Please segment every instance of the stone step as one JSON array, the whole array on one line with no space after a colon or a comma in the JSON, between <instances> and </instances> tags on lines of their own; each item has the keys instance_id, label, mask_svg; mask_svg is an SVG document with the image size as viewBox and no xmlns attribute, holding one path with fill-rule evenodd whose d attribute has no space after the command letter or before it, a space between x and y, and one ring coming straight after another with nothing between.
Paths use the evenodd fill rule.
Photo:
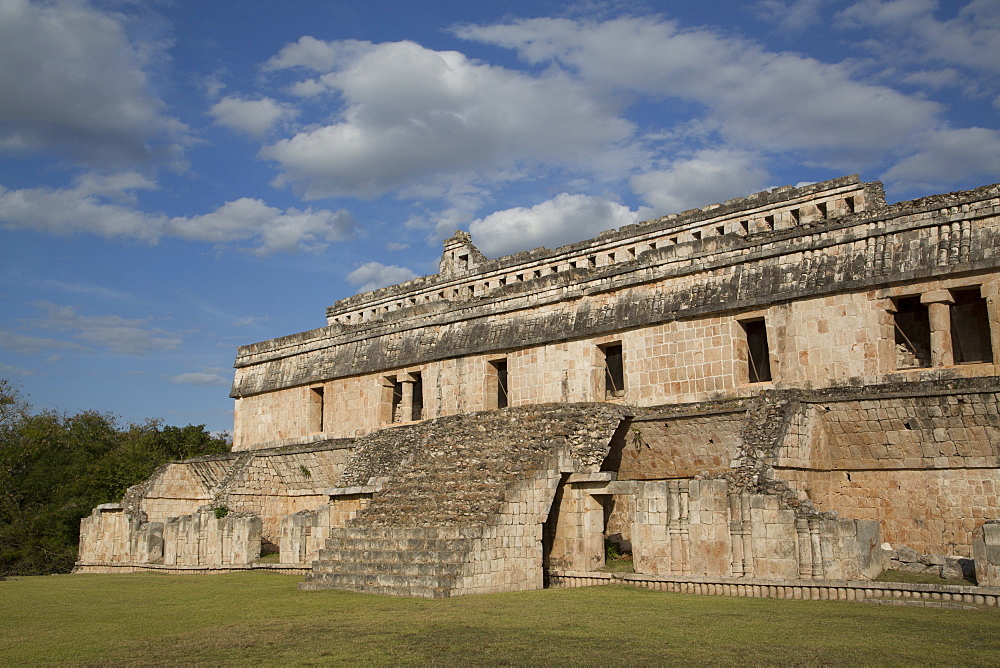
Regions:
<instances>
[{"instance_id":1,"label":"stone step","mask_svg":"<svg viewBox=\"0 0 1000 668\"><path fill-rule=\"evenodd\" d=\"M372 563L324 561L318 561L311 573L326 575L363 575L424 576L453 577L458 575L463 564L406 563Z\"/></svg>"},{"instance_id":2,"label":"stone step","mask_svg":"<svg viewBox=\"0 0 1000 668\"><path fill-rule=\"evenodd\" d=\"M321 549L318 556L319 561L332 561L343 562L354 561L362 563L439 563L446 564L463 563L469 554L469 550L393 550L353 549L340 547Z\"/></svg>"},{"instance_id":3,"label":"stone step","mask_svg":"<svg viewBox=\"0 0 1000 668\"><path fill-rule=\"evenodd\" d=\"M407 526L377 527L353 526L331 529L330 537L346 539L370 539L374 538L387 539L453 540L475 538L481 535L482 529L478 527L417 527Z\"/></svg>"},{"instance_id":4,"label":"stone step","mask_svg":"<svg viewBox=\"0 0 1000 668\"><path fill-rule=\"evenodd\" d=\"M415 587L429 589L451 589L455 586L456 577L449 575L397 575L385 573L311 573L306 576L306 582L317 583L323 583L331 587L344 588L352 588L357 591L365 591L373 587L392 588L400 590L407 590Z\"/></svg>"},{"instance_id":5,"label":"stone step","mask_svg":"<svg viewBox=\"0 0 1000 668\"><path fill-rule=\"evenodd\" d=\"M394 551L398 552L419 551L439 551L458 552L471 550L473 546L473 539L429 539L407 538L396 539L386 538L358 538L346 539L331 537L326 540L325 549L336 550L369 551Z\"/></svg>"},{"instance_id":6,"label":"stone step","mask_svg":"<svg viewBox=\"0 0 1000 668\"><path fill-rule=\"evenodd\" d=\"M385 587L370 585L357 586L336 584L321 580L302 582L298 585L299 590L306 591L330 589L336 589L371 594L382 595L418 597L438 599L450 597L450 588L423 587L411 586L405 588L397 587Z\"/></svg>"}]
</instances>

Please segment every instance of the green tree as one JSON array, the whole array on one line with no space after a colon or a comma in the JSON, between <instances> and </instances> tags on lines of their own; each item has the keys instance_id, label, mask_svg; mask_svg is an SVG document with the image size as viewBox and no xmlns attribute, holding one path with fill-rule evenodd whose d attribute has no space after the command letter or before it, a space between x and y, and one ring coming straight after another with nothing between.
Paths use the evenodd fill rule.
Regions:
<instances>
[{"instance_id":1,"label":"green tree","mask_svg":"<svg viewBox=\"0 0 1000 668\"><path fill-rule=\"evenodd\" d=\"M49 411L32 414L11 383L0 379L0 556L0 574L38 574L69 571L76 559L80 520L98 504L119 501L129 487L147 478L158 466L169 461L229 451L225 439L209 434L203 426L172 427L155 420L121 426L114 416L88 410L68 417Z\"/></svg>"}]
</instances>

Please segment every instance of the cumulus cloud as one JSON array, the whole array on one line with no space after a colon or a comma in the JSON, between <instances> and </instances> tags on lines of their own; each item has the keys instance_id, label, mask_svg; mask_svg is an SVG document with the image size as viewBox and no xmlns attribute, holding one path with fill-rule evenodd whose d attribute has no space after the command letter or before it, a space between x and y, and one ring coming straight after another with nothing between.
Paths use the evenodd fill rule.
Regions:
<instances>
[{"instance_id":1,"label":"cumulus cloud","mask_svg":"<svg viewBox=\"0 0 1000 668\"><path fill-rule=\"evenodd\" d=\"M618 203L592 196L562 193L554 198L529 208L519 207L499 211L472 222L469 227L475 243L486 255L494 257L540 246L555 247L594 236L602 231L633 223L638 220L638 214Z\"/></svg>"},{"instance_id":2,"label":"cumulus cloud","mask_svg":"<svg viewBox=\"0 0 1000 668\"><path fill-rule=\"evenodd\" d=\"M368 292L379 288L407 281L417 277L416 273L408 268L395 265L386 265L373 261L362 265L347 275L347 279L350 284L358 287L358 293Z\"/></svg>"},{"instance_id":3,"label":"cumulus cloud","mask_svg":"<svg viewBox=\"0 0 1000 668\"><path fill-rule=\"evenodd\" d=\"M607 163L623 164L629 151L624 145L632 133L632 125L616 115L609 100L593 95L583 86L558 73L538 77L469 60L462 53L432 51L410 41L374 45L336 42L319 44L310 38L285 48L268 66L272 68L298 66L329 70L311 83L337 93L345 104L336 122L309 129L265 147L260 154L278 163L283 171L276 183L293 185L308 199L338 196L371 197L403 188L437 184L443 193L450 183L475 177L510 178L520 165L572 166L594 172Z\"/></svg>"},{"instance_id":4,"label":"cumulus cloud","mask_svg":"<svg viewBox=\"0 0 1000 668\"><path fill-rule=\"evenodd\" d=\"M753 41L724 36L706 29L684 30L672 21L643 18L622 18L601 23L556 19L532 19L491 26L464 26L454 30L459 37L510 48L531 64L556 64L590 83L652 96L684 99L702 104L721 137L731 146L748 150L808 152L816 162L839 169L855 169L859 163L872 163L916 133L936 125L941 108L936 103L900 93L888 87L855 81L845 66L827 64L799 54L770 52Z\"/></svg>"},{"instance_id":5,"label":"cumulus cloud","mask_svg":"<svg viewBox=\"0 0 1000 668\"><path fill-rule=\"evenodd\" d=\"M156 243L161 237L175 237L183 239L249 247L258 255L285 252L322 250L328 243L353 238L356 222L347 210L279 208L269 206L259 199L243 198L224 204L211 213L187 217L173 217L143 212L135 206L138 191L154 188L155 184L139 174L123 173L107 176L84 175L68 188L39 187L9 191L0 185L0 226L10 229L27 229L54 234L90 233L109 238Z\"/></svg>"},{"instance_id":6,"label":"cumulus cloud","mask_svg":"<svg viewBox=\"0 0 1000 668\"><path fill-rule=\"evenodd\" d=\"M891 167L883 177L888 183L911 189L932 190L943 184L957 183L974 177L995 180L1000 171L1000 131L982 128L933 130L920 137L917 143L919 150Z\"/></svg>"},{"instance_id":7,"label":"cumulus cloud","mask_svg":"<svg viewBox=\"0 0 1000 668\"><path fill-rule=\"evenodd\" d=\"M42 300L35 305L44 311L43 316L31 323L34 327L56 331L69 331L73 338L88 344L105 347L116 353L132 355L143 355L154 351L174 349L182 343L181 336L162 329L148 326L149 318L139 319L125 318L115 315L90 316L81 314L76 307L59 305Z\"/></svg>"},{"instance_id":8,"label":"cumulus cloud","mask_svg":"<svg viewBox=\"0 0 1000 668\"><path fill-rule=\"evenodd\" d=\"M143 69L147 55L129 41L118 15L102 12L84 2L62 1L35 4L24 0L0 0L0 121L0 152L57 151L89 165L119 165L145 161L159 148L174 150L185 141L186 127L165 114L163 102L153 94Z\"/></svg>"},{"instance_id":9,"label":"cumulus cloud","mask_svg":"<svg viewBox=\"0 0 1000 668\"><path fill-rule=\"evenodd\" d=\"M836 15L837 24L844 28L873 27L888 31L892 39L882 41L879 53L889 65L910 61L947 63L994 74L1000 73L1000 59L996 58L1000 50L1000 4L993 0L973 0L962 7L953 18L941 20L934 15L941 9L938 0L862 0L851 5Z\"/></svg>"},{"instance_id":10,"label":"cumulus cloud","mask_svg":"<svg viewBox=\"0 0 1000 668\"><path fill-rule=\"evenodd\" d=\"M170 382L177 384L186 384L200 386L229 386L232 379L228 379L217 373L195 372L190 372L169 377Z\"/></svg>"},{"instance_id":11,"label":"cumulus cloud","mask_svg":"<svg viewBox=\"0 0 1000 668\"><path fill-rule=\"evenodd\" d=\"M263 137L277 122L294 117L296 113L294 109L286 104L280 103L268 97L254 100L250 100L237 97L224 97L211 108L209 112L215 119L216 123L248 134L258 138Z\"/></svg>"},{"instance_id":12,"label":"cumulus cloud","mask_svg":"<svg viewBox=\"0 0 1000 668\"><path fill-rule=\"evenodd\" d=\"M758 155L748 152L725 149L702 150L691 158L675 160L667 169L651 171L634 176L631 181L632 190L643 197L657 216L668 214L762 190L768 182L769 175Z\"/></svg>"}]
</instances>

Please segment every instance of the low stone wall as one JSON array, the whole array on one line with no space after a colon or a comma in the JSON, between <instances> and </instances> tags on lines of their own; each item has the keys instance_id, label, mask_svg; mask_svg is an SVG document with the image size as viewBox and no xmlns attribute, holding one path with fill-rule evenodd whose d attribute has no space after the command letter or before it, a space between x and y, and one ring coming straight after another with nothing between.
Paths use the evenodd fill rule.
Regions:
<instances>
[{"instance_id":1,"label":"low stone wall","mask_svg":"<svg viewBox=\"0 0 1000 668\"><path fill-rule=\"evenodd\" d=\"M152 572L168 574L182 574L201 575L251 571L260 571L293 575L299 575L307 573L311 567L297 564L269 563L262 563L218 565L194 565L188 566L139 563L120 563L114 564L78 562L74 568L72 573L119 574L145 572Z\"/></svg>"},{"instance_id":2,"label":"low stone wall","mask_svg":"<svg viewBox=\"0 0 1000 668\"><path fill-rule=\"evenodd\" d=\"M79 561L110 564L128 562L146 563L161 559L163 555L163 524L159 522L143 522L137 517L128 513L122 504L101 504L94 509L90 516L81 519Z\"/></svg>"},{"instance_id":3,"label":"low stone wall","mask_svg":"<svg viewBox=\"0 0 1000 668\"><path fill-rule=\"evenodd\" d=\"M548 586L560 588L618 584L629 584L654 590L688 594L807 600L844 600L878 602L910 602L933 606L942 606L950 604L973 605L996 607L1000 604L1000 587L917 584L884 582L869 582L842 580L774 580L754 578L737 578L654 575L550 570L547 575Z\"/></svg>"},{"instance_id":4,"label":"low stone wall","mask_svg":"<svg viewBox=\"0 0 1000 668\"><path fill-rule=\"evenodd\" d=\"M261 557L261 531L262 523L259 517L245 513L231 513L222 518L215 517L213 509L207 507L197 513L168 519L163 525L164 565L205 565L250 564Z\"/></svg>"}]
</instances>

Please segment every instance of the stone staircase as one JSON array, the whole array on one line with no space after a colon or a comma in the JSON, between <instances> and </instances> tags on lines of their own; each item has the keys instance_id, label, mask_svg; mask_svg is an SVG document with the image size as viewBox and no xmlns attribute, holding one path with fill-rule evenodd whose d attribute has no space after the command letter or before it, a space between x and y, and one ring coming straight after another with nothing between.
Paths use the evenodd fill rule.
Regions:
<instances>
[{"instance_id":1,"label":"stone staircase","mask_svg":"<svg viewBox=\"0 0 1000 668\"><path fill-rule=\"evenodd\" d=\"M366 485L376 480L381 484L368 506L342 528L331 528L330 537L300 589L336 588L373 593L441 598L464 592L490 590L489 573L498 571L496 589L517 589L501 571L523 569L536 549L539 574L541 566L540 548L525 537L540 528L557 483L559 466L582 470L597 470L609 452L611 439L627 411L608 404L565 404L506 409L435 419L423 423L380 431L360 439L340 483L345 487ZM521 516L504 518L511 513L511 500L520 493L535 501L513 504Z\"/></svg>"},{"instance_id":2,"label":"stone staircase","mask_svg":"<svg viewBox=\"0 0 1000 668\"><path fill-rule=\"evenodd\" d=\"M300 589L308 590L330 588L380 594L434 598L448 597L466 568L469 555L474 546L476 530L460 529L455 527L429 528L402 527L377 529L363 528L333 529L331 537Z\"/></svg>"}]
</instances>

